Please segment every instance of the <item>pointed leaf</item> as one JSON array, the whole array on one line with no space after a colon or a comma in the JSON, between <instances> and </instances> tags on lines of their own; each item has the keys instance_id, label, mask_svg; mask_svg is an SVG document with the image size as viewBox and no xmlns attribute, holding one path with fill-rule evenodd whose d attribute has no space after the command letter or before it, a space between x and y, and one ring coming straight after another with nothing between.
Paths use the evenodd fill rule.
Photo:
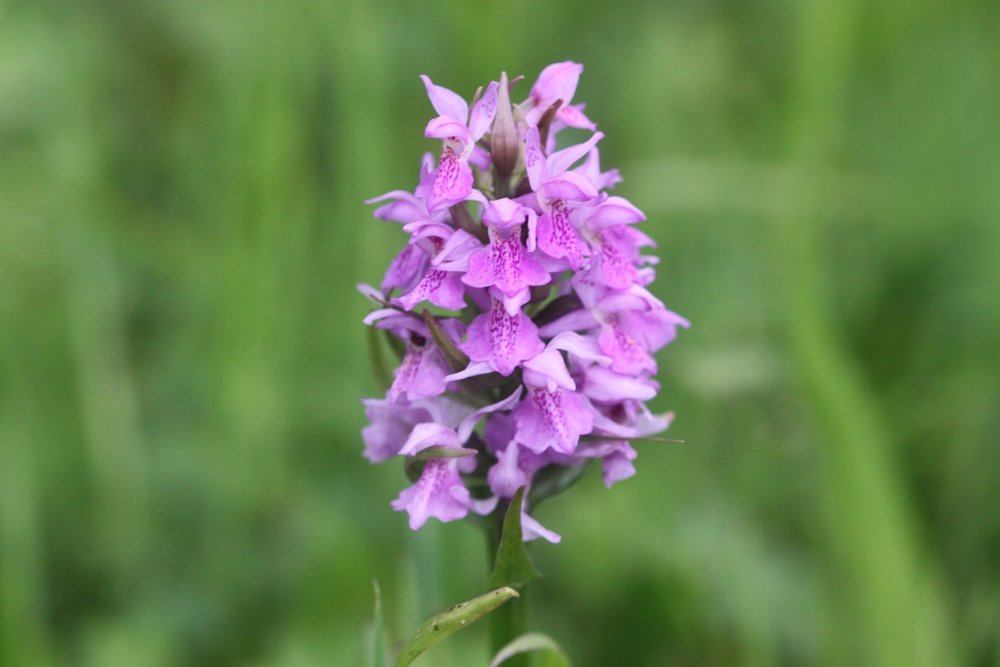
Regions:
<instances>
[{"instance_id":1,"label":"pointed leaf","mask_svg":"<svg viewBox=\"0 0 1000 667\"><path fill-rule=\"evenodd\" d=\"M545 111L539 121L537 126L539 130L540 138L540 143L543 149L546 146L551 123L560 107L564 104L562 99L558 99Z\"/></svg>"},{"instance_id":2,"label":"pointed leaf","mask_svg":"<svg viewBox=\"0 0 1000 667\"><path fill-rule=\"evenodd\" d=\"M469 357L458 348L440 326L436 320L427 309L424 309L422 315L425 323L437 347L441 350L453 372L458 372L465 369L469 363Z\"/></svg>"},{"instance_id":3,"label":"pointed leaf","mask_svg":"<svg viewBox=\"0 0 1000 667\"><path fill-rule=\"evenodd\" d=\"M638 444L687 444L687 440L666 438L651 436L636 437L596 436L587 435L581 437L581 442L591 443L612 442L626 442Z\"/></svg>"},{"instance_id":4,"label":"pointed leaf","mask_svg":"<svg viewBox=\"0 0 1000 667\"><path fill-rule=\"evenodd\" d=\"M387 342L397 358L397 361L402 361L406 353L406 347L403 341L393 335L389 331L385 331L384 334Z\"/></svg>"},{"instance_id":5,"label":"pointed leaf","mask_svg":"<svg viewBox=\"0 0 1000 667\"><path fill-rule=\"evenodd\" d=\"M503 587L454 606L443 612L424 621L404 648L395 667L406 667L425 651L449 636L473 623L513 598L518 597L517 591L508 587Z\"/></svg>"},{"instance_id":6,"label":"pointed leaf","mask_svg":"<svg viewBox=\"0 0 1000 667\"><path fill-rule=\"evenodd\" d=\"M385 360L384 350L380 342L378 330L373 327L367 327L367 338L369 357L372 373L377 385L382 392L386 392L392 383L392 378Z\"/></svg>"},{"instance_id":7,"label":"pointed leaf","mask_svg":"<svg viewBox=\"0 0 1000 667\"><path fill-rule=\"evenodd\" d=\"M413 456L407 457L404 462L404 472L411 481L416 482L420 477L426 462L431 459L438 458L462 458L475 455L478 453L475 449L440 446L436 445L424 449Z\"/></svg>"},{"instance_id":8,"label":"pointed leaf","mask_svg":"<svg viewBox=\"0 0 1000 667\"><path fill-rule=\"evenodd\" d=\"M573 312L582 308L582 303L577 295L573 294L569 294L555 298L547 304L532 318L534 323L540 327L555 321Z\"/></svg>"},{"instance_id":9,"label":"pointed leaf","mask_svg":"<svg viewBox=\"0 0 1000 667\"><path fill-rule=\"evenodd\" d=\"M449 209L453 220L459 228L474 236L483 243L488 243L489 241L487 229L484 225L476 221L469 212L466 203L462 202L454 205Z\"/></svg>"},{"instance_id":10,"label":"pointed leaf","mask_svg":"<svg viewBox=\"0 0 1000 667\"><path fill-rule=\"evenodd\" d=\"M477 455L477 450L469 448L452 447L448 447L440 445L435 445L421 450L411 457L407 457L412 461L418 461L439 458L462 458Z\"/></svg>"},{"instance_id":11,"label":"pointed leaf","mask_svg":"<svg viewBox=\"0 0 1000 667\"><path fill-rule=\"evenodd\" d=\"M489 667L497 667L510 658L519 654L534 652L543 652L540 661L536 662L537 667L571 667L571 663L557 642L546 635L539 633L528 633L513 640L498 652L491 662Z\"/></svg>"},{"instance_id":12,"label":"pointed leaf","mask_svg":"<svg viewBox=\"0 0 1000 667\"><path fill-rule=\"evenodd\" d=\"M381 606L381 597L380 588L377 580L373 580L374 596L375 601L374 610L373 635L373 650L372 654L373 658L373 667L385 667L384 634L384 624Z\"/></svg>"},{"instance_id":13,"label":"pointed leaf","mask_svg":"<svg viewBox=\"0 0 1000 667\"><path fill-rule=\"evenodd\" d=\"M509 505L504 519L500 543L497 551L494 571L489 582L490 586L508 585L518 588L539 577L540 573L534 568L523 540L521 509L525 487L521 486L516 492Z\"/></svg>"},{"instance_id":14,"label":"pointed leaf","mask_svg":"<svg viewBox=\"0 0 1000 667\"><path fill-rule=\"evenodd\" d=\"M536 475L529 498L530 506L535 507L544 500L563 492L581 479L590 463L590 459L567 466L559 465L552 465L542 468Z\"/></svg>"}]
</instances>

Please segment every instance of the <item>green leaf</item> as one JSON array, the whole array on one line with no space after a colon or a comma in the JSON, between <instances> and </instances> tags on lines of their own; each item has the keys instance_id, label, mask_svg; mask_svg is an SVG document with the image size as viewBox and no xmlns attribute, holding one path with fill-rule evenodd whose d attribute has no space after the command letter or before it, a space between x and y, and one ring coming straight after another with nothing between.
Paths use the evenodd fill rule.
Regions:
<instances>
[{"instance_id":1,"label":"green leaf","mask_svg":"<svg viewBox=\"0 0 1000 667\"><path fill-rule=\"evenodd\" d=\"M422 313L423 319L435 343L445 357L453 371L457 372L465 369L469 363L469 357L461 351L441 328L433 315L425 308Z\"/></svg>"},{"instance_id":2,"label":"green leaf","mask_svg":"<svg viewBox=\"0 0 1000 667\"><path fill-rule=\"evenodd\" d=\"M387 366L383 349L379 339L379 331L373 327L367 327L367 338L369 357L373 376L379 388L384 392L392 385L392 377Z\"/></svg>"},{"instance_id":3,"label":"green leaf","mask_svg":"<svg viewBox=\"0 0 1000 667\"><path fill-rule=\"evenodd\" d=\"M551 323L572 312L581 308L582 304L578 296L574 294L570 294L557 297L544 306L532 319L538 327Z\"/></svg>"},{"instance_id":4,"label":"green leaf","mask_svg":"<svg viewBox=\"0 0 1000 667\"><path fill-rule=\"evenodd\" d=\"M372 653L373 657L373 667L385 667L384 634L384 624L381 606L381 597L380 588L377 580L373 580L374 596L375 602L374 606L373 637L373 649Z\"/></svg>"},{"instance_id":5,"label":"green leaf","mask_svg":"<svg viewBox=\"0 0 1000 667\"><path fill-rule=\"evenodd\" d=\"M462 203L451 206L450 211L452 219L456 221L458 227L471 234L484 243L489 243L488 233L486 228L483 224L476 222L469 212L466 203Z\"/></svg>"},{"instance_id":6,"label":"green leaf","mask_svg":"<svg viewBox=\"0 0 1000 667\"><path fill-rule=\"evenodd\" d=\"M416 454L408 458L413 461L419 461L440 458L461 458L476 455L478 450L468 448L450 447L439 445L435 445L421 450Z\"/></svg>"},{"instance_id":7,"label":"green leaf","mask_svg":"<svg viewBox=\"0 0 1000 667\"><path fill-rule=\"evenodd\" d=\"M473 623L513 598L518 597L517 591L508 587L502 587L468 601L456 605L443 612L424 621L404 648L395 667L407 667L420 655L433 646L449 636Z\"/></svg>"},{"instance_id":8,"label":"green leaf","mask_svg":"<svg viewBox=\"0 0 1000 667\"><path fill-rule=\"evenodd\" d=\"M530 560L522 534L521 509L525 487L523 486L517 490L508 507L503 523L501 538L497 551L494 571L489 582L490 586L508 585L519 588L540 576Z\"/></svg>"},{"instance_id":9,"label":"green leaf","mask_svg":"<svg viewBox=\"0 0 1000 667\"><path fill-rule=\"evenodd\" d=\"M650 436L627 438L629 437L597 436L581 436L581 442L588 443L619 442L626 441L624 442L639 444L687 444L687 440L666 438Z\"/></svg>"},{"instance_id":10,"label":"green leaf","mask_svg":"<svg viewBox=\"0 0 1000 667\"><path fill-rule=\"evenodd\" d=\"M528 633L513 640L498 652L491 662L489 667L497 667L507 660L515 655L532 652L543 652L540 661L536 661L536 667L571 667L571 663L559 645L552 638L540 633Z\"/></svg>"},{"instance_id":11,"label":"green leaf","mask_svg":"<svg viewBox=\"0 0 1000 667\"><path fill-rule=\"evenodd\" d=\"M529 498L531 507L536 507L544 500L564 491L581 479L591 461L586 460L569 466L552 465L542 468L536 475Z\"/></svg>"},{"instance_id":12,"label":"green leaf","mask_svg":"<svg viewBox=\"0 0 1000 667\"><path fill-rule=\"evenodd\" d=\"M386 341L396 357L398 361L402 361L406 353L406 346L404 342L388 331L384 331Z\"/></svg>"},{"instance_id":13,"label":"green leaf","mask_svg":"<svg viewBox=\"0 0 1000 667\"><path fill-rule=\"evenodd\" d=\"M466 448L448 447L437 445L420 450L416 455L405 458L404 465L404 472L411 481L415 481L419 478L424 466L428 460L438 458L463 458L477 454L477 450Z\"/></svg>"}]
</instances>

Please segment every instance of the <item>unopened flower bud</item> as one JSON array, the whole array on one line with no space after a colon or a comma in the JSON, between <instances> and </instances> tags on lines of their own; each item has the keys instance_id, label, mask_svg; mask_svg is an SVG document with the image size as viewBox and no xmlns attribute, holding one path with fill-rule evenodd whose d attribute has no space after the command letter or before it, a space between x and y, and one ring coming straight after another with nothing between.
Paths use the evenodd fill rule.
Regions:
<instances>
[{"instance_id":1,"label":"unopened flower bud","mask_svg":"<svg viewBox=\"0 0 1000 667\"><path fill-rule=\"evenodd\" d=\"M505 189L518 160L521 145L514 122L509 94L509 85L506 73L501 74L498 95L498 105L491 132L491 153L493 164L496 170L497 181L501 196L505 195Z\"/></svg>"}]
</instances>

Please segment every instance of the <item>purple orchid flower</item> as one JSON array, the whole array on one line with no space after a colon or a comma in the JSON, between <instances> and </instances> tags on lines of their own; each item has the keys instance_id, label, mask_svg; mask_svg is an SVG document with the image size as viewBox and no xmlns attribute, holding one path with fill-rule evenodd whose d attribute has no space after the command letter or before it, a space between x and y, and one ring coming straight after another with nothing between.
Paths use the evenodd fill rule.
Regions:
<instances>
[{"instance_id":1,"label":"purple orchid flower","mask_svg":"<svg viewBox=\"0 0 1000 667\"><path fill-rule=\"evenodd\" d=\"M392 503L394 509L407 511L410 517L410 527L415 530L421 527L430 516L443 521L449 521L462 518L470 511L480 514L489 514L497 504L498 496L479 500L473 499L460 476L460 472L470 472L475 463L467 458L429 459L416 483L401 492L400 496ZM495 411L509 409L521 398L521 388L507 398L479 409L465 416L454 430L441 422L432 422L417 424L399 451L400 455L413 455L430 446L460 447L469 439L476 424L481 418Z\"/></svg>"},{"instance_id":2,"label":"purple orchid flower","mask_svg":"<svg viewBox=\"0 0 1000 667\"><path fill-rule=\"evenodd\" d=\"M621 180L617 169L602 171L597 145L605 135L595 131L586 141L556 151L555 135L566 126L594 131L594 125L573 100L583 66L567 61L544 69L526 101L511 110L508 92L491 83L472 108L457 94L422 77L437 116L427 125L426 136L444 141L439 160L425 155L415 192L393 191L373 200L376 218L399 222L410 240L387 268L379 289L362 285L359 290L380 305L364 321L389 333L401 358L384 398L365 400L364 456L374 463L400 457L425 459L420 476L391 503L394 509L408 512L410 528L417 529L433 518L446 522L493 511L525 486L530 492L522 502L523 538L558 542L561 536L538 523L531 513L540 474L599 461L607 487L635 474L635 441L662 432L671 424L672 414L653 414L646 404L660 392L655 352L672 341L688 321L669 310L651 291L657 257L645 254L656 244L638 228L646 216L630 202L607 192ZM540 120L559 101L555 114ZM432 313L423 304L450 312Z\"/></svg>"},{"instance_id":3,"label":"purple orchid flower","mask_svg":"<svg viewBox=\"0 0 1000 667\"><path fill-rule=\"evenodd\" d=\"M556 259L565 258L571 269L578 270L587 249L575 228L570 221L570 212L585 203L594 201L598 196L598 190L587 176L577 171L568 171L571 166L590 152L603 137L603 133L597 132L585 143L570 147L546 157L541 147L538 128L532 127L527 130L525 141L525 165L529 181L542 211L537 227L537 241L539 249L551 257Z\"/></svg>"},{"instance_id":4,"label":"purple orchid flower","mask_svg":"<svg viewBox=\"0 0 1000 667\"><path fill-rule=\"evenodd\" d=\"M460 347L472 360L478 362L487 362L492 370L508 377L520 363L539 354L545 346L538 334L538 328L520 308L530 295L529 290L522 290L513 302L517 307L516 312L512 315L505 306L503 295L497 288L491 288L492 305L491 310L477 317L468 328L468 340Z\"/></svg>"},{"instance_id":5,"label":"purple orchid flower","mask_svg":"<svg viewBox=\"0 0 1000 667\"><path fill-rule=\"evenodd\" d=\"M473 189L474 180L469 161L476 150L476 143L485 133L492 122L496 112L498 82L491 82L486 91L473 108L470 115L468 104L458 95L449 89L433 84L429 77L422 76L430 101L439 116L429 122L425 130L425 136L443 140L443 146L433 184L427 196L427 208L433 213L467 200ZM479 153L477 160L481 166L486 163L486 154Z\"/></svg>"},{"instance_id":6,"label":"purple orchid flower","mask_svg":"<svg viewBox=\"0 0 1000 667\"><path fill-rule=\"evenodd\" d=\"M545 285L551 281L551 276L529 252L535 247L534 230L537 218L534 211L512 200L505 198L492 201L483 213L483 223L488 227L489 245L469 255L469 270L461 280L469 286L485 288L495 286L500 290L509 304L521 298L520 293L533 286ZM527 248L521 238L524 232L527 236Z\"/></svg>"},{"instance_id":7,"label":"purple orchid flower","mask_svg":"<svg viewBox=\"0 0 1000 667\"><path fill-rule=\"evenodd\" d=\"M525 104L528 108L526 116L529 124L536 125L547 109L558 100L563 101L556 115L559 120L567 126L590 130L594 130L597 126L583 114L584 105L580 104L574 106L570 104L575 93L579 80L584 68L581 64L566 61L548 66L540 74L531 90L529 99Z\"/></svg>"}]
</instances>

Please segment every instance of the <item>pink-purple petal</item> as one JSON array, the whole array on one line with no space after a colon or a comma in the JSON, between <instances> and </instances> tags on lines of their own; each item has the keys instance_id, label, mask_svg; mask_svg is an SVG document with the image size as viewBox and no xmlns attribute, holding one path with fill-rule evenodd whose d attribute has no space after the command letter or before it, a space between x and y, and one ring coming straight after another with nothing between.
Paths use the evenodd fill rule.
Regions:
<instances>
[{"instance_id":1,"label":"pink-purple petal","mask_svg":"<svg viewBox=\"0 0 1000 667\"><path fill-rule=\"evenodd\" d=\"M461 122L465 122L468 117L468 106L465 100L458 94L446 88L434 84L428 76L420 75L425 86L429 98L436 112L442 116L449 116Z\"/></svg>"},{"instance_id":2,"label":"pink-purple petal","mask_svg":"<svg viewBox=\"0 0 1000 667\"><path fill-rule=\"evenodd\" d=\"M548 388L532 387L525 401L521 403L515 411L515 417L517 426L516 437L517 441L536 453L541 453L550 448L560 453L569 454L574 451L579 441L580 436L591 432L593 425L593 412L589 410L583 397L571 391L558 388L552 392Z\"/></svg>"}]
</instances>

